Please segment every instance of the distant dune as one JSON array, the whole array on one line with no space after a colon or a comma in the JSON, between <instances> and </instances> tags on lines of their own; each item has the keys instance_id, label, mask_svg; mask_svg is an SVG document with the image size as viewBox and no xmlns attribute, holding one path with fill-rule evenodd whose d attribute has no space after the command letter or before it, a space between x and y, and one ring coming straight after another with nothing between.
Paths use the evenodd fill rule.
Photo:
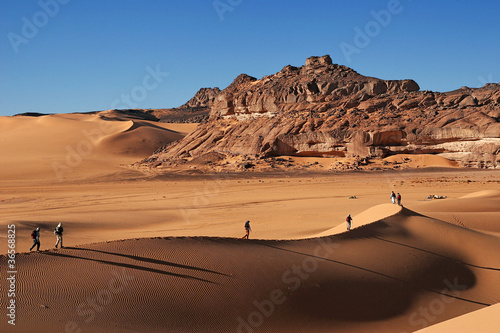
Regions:
<instances>
[{"instance_id":1,"label":"distant dune","mask_svg":"<svg viewBox=\"0 0 500 333\"><path fill-rule=\"evenodd\" d=\"M11 117L0 117L0 134L2 162L0 171L6 179L26 179L53 181L64 179L76 179L116 172L120 171L120 164L129 164L148 156L159 147L181 138L193 129L197 124L167 124L141 120L103 119L99 114L60 114L58 115L44 115L36 117L21 116Z\"/></svg>"}]
</instances>

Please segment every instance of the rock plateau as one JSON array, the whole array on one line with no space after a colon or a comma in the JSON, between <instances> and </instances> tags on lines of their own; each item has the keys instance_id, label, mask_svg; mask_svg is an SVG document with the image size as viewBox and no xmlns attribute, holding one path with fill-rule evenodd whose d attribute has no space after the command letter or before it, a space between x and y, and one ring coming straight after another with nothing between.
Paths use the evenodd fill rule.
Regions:
<instances>
[{"instance_id":1,"label":"rock plateau","mask_svg":"<svg viewBox=\"0 0 500 333\"><path fill-rule=\"evenodd\" d=\"M414 80L385 80L364 76L345 66L332 63L330 56L326 55L321 57L309 57L303 67L286 66L276 74L257 79L242 73L224 90L201 91L195 99L184 105L190 108L203 102L204 107L210 110L208 121L201 123L196 130L178 142L162 148L143 162L147 164L156 164L181 158L188 159L216 153L220 156L248 155L259 158L282 156L323 156L374 158L398 154L433 154L445 157L465 167L500 168L500 84L488 84L480 88L464 88L444 93L421 90Z\"/></svg>"}]
</instances>

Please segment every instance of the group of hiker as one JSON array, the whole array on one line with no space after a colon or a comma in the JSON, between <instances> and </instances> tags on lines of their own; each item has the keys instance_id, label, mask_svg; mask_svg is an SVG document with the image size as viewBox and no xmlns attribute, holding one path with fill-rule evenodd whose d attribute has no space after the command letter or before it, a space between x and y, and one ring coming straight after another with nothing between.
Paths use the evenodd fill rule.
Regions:
<instances>
[{"instance_id":1,"label":"group of hiker","mask_svg":"<svg viewBox=\"0 0 500 333\"><path fill-rule=\"evenodd\" d=\"M394 204L396 204L396 201L399 206L402 206L401 202L402 198L401 194L399 193L396 194L393 190L390 195L391 201ZM353 220L350 214L346 217L347 228L348 232L351 228L352 220Z\"/></svg>"},{"instance_id":2,"label":"group of hiker","mask_svg":"<svg viewBox=\"0 0 500 333\"><path fill-rule=\"evenodd\" d=\"M64 229L61 221L54 230L54 235L56 236L56 240L55 247L57 248L60 243L60 248L63 248L63 233ZM31 248L30 249L31 252L35 246L37 247L36 251L40 251L40 227L37 227L31 234L31 236L33 240L33 244Z\"/></svg>"},{"instance_id":3,"label":"group of hiker","mask_svg":"<svg viewBox=\"0 0 500 333\"><path fill-rule=\"evenodd\" d=\"M400 207L401 205L401 200L402 198L400 193L397 193L397 196L393 190L391 193L391 200L393 204L395 204L397 199L397 203Z\"/></svg>"},{"instance_id":4,"label":"group of hiker","mask_svg":"<svg viewBox=\"0 0 500 333\"><path fill-rule=\"evenodd\" d=\"M64 230L61 221L57 226L54 231L56 238L56 242L55 247L57 248L60 243L60 248L63 248L63 232ZM38 227L32 232L31 236L33 240L33 244L30 251L36 246L38 252L40 248L40 227ZM400 193L396 193L392 190L390 197L393 204L396 204L396 200L399 206L401 206L401 198L402 198ZM244 223L245 234L241 239L249 239L251 229L249 219ZM346 217L347 229L348 231L351 230L351 226L353 220L350 214Z\"/></svg>"},{"instance_id":5,"label":"group of hiker","mask_svg":"<svg viewBox=\"0 0 500 333\"><path fill-rule=\"evenodd\" d=\"M394 191L392 191L390 197L393 204L396 204L396 201L399 206L402 206L401 202L402 198L401 194L399 193L396 194ZM245 228L246 232L246 234L241 238L244 239L249 239L249 234L251 230L250 225L250 221L246 221L244 228ZM346 217L347 231L351 230L351 226L353 220L350 214Z\"/></svg>"}]
</instances>

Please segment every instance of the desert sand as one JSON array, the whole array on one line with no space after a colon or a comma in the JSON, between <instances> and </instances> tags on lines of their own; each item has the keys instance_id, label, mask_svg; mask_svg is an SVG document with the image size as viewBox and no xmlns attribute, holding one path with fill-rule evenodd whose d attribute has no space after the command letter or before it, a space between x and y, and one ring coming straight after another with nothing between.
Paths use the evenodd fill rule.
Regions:
<instances>
[{"instance_id":1,"label":"desert sand","mask_svg":"<svg viewBox=\"0 0 500 333\"><path fill-rule=\"evenodd\" d=\"M36 117L0 117L0 184L1 272L7 272L7 225L15 225L17 257L16 327L9 325L4 314L0 323L0 332L205 332L411 332L426 328L431 332L448 332L467 327L476 332L492 332L498 325L498 303L500 299L500 200L499 171L463 170L426 156L411 156L416 170L375 172L321 172L315 169L293 173L251 172L207 174L190 170L161 174L128 166L148 156L157 148L182 137L194 129L194 124L164 124L134 120L105 120L92 113ZM41 227L41 253L29 252L31 232L37 226ZM54 249L55 238L52 231L60 221L65 225L64 249ZM389 195L392 190L403 194L403 208L390 203ZM0 304L4 310L8 301L6 280L2 278ZM251 220L250 240L242 240L244 221ZM346 214L353 215L353 230L345 231ZM309 164L326 159L296 158L297 163ZM429 194L448 196L441 200L425 200Z\"/></svg>"}]
</instances>

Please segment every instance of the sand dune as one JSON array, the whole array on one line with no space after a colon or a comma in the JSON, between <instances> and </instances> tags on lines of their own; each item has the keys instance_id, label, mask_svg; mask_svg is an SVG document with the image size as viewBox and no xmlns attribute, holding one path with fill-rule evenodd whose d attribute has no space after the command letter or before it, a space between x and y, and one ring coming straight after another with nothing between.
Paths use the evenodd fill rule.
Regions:
<instances>
[{"instance_id":1,"label":"sand dune","mask_svg":"<svg viewBox=\"0 0 500 333\"><path fill-rule=\"evenodd\" d=\"M132 121L127 121L131 124L126 130L104 137L99 142L99 150L114 154L126 154L138 158L142 157L149 152L151 153L163 145L181 139L184 135L184 134L144 121Z\"/></svg>"},{"instance_id":2,"label":"sand dune","mask_svg":"<svg viewBox=\"0 0 500 333\"><path fill-rule=\"evenodd\" d=\"M500 260L497 254L500 249L499 238L479 233L425 216L405 208L397 214L337 235L297 241L245 240L230 238L147 238L86 245L18 256L19 278L23 292L19 297L19 325L28 330L62 331L68 322L86 331L99 332L111 331L240 332L266 331L305 332L347 331L352 332L391 332L414 331L499 302ZM373 213L388 214L394 211L392 206L382 205L359 214L360 218ZM27 318L41 318L38 325Z\"/></svg>"},{"instance_id":3,"label":"sand dune","mask_svg":"<svg viewBox=\"0 0 500 333\"><path fill-rule=\"evenodd\" d=\"M382 204L371 208L357 215L353 216L353 222L352 220L351 230L383 219L392 216L402 211L402 207L394 204ZM346 232L346 223L337 226L321 233L316 236L321 237Z\"/></svg>"},{"instance_id":4,"label":"sand dune","mask_svg":"<svg viewBox=\"0 0 500 333\"><path fill-rule=\"evenodd\" d=\"M495 305L469 313L464 315L435 325L418 331L420 333L456 332L466 332L485 333L498 332L498 320L492 320L492 318L500 318L500 304L495 304Z\"/></svg>"},{"instance_id":5,"label":"sand dune","mask_svg":"<svg viewBox=\"0 0 500 333\"><path fill-rule=\"evenodd\" d=\"M124 171L119 164L129 164L148 156L156 149L161 146L181 138L196 126L192 124L176 124L172 130L168 124L134 120L105 120L96 114L59 114L36 117L0 117L0 152L2 159L0 170L4 179L12 180L55 181L74 179L79 179Z\"/></svg>"},{"instance_id":6,"label":"sand dune","mask_svg":"<svg viewBox=\"0 0 500 333\"><path fill-rule=\"evenodd\" d=\"M481 197L483 198L498 197L496 198L500 197L500 190L483 190L485 191L480 191L468 194L461 197L462 198L464 199L469 198L474 198Z\"/></svg>"},{"instance_id":7,"label":"sand dune","mask_svg":"<svg viewBox=\"0 0 500 333\"><path fill-rule=\"evenodd\" d=\"M394 162L405 163L405 165L414 168L437 167L445 167L449 168L458 167L458 163L450 160L444 157L428 154L421 154L417 155L409 154L398 154L383 159L388 162Z\"/></svg>"},{"instance_id":8,"label":"sand dune","mask_svg":"<svg viewBox=\"0 0 500 333\"><path fill-rule=\"evenodd\" d=\"M455 199L447 200L437 200L420 204L415 207L427 215L458 225L462 227L489 234L500 236L500 191L496 190L486 190L472 193Z\"/></svg>"}]
</instances>

